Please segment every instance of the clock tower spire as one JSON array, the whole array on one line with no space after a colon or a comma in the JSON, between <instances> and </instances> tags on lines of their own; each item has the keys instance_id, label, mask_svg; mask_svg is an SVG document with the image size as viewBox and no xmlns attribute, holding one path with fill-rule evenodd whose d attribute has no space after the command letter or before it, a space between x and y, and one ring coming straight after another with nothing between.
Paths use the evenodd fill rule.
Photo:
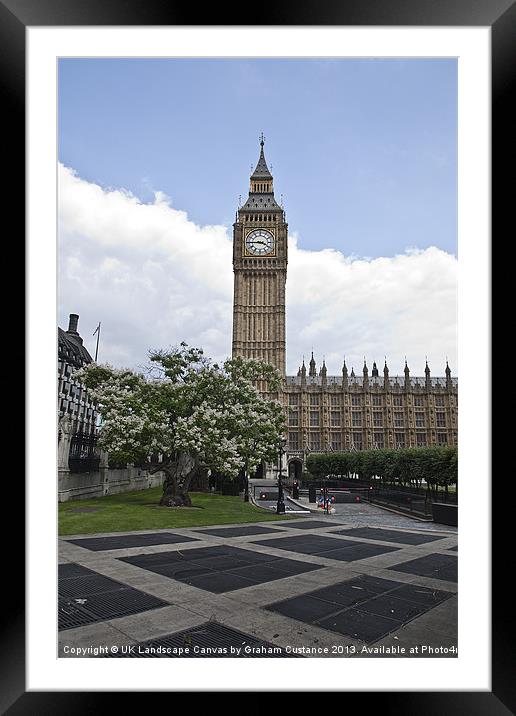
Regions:
<instances>
[{"instance_id":1,"label":"clock tower spire","mask_svg":"<svg viewBox=\"0 0 516 716\"><path fill-rule=\"evenodd\" d=\"M265 139L262 132L260 139L260 153L257 165L250 177L249 195L247 201L238 210L236 220L233 226L233 259L234 281L233 330L232 352L234 357L239 356L260 360L273 365L285 376L285 290L287 267L287 241L288 227L283 209L275 200L272 175L267 165L264 152Z\"/></svg>"}]
</instances>

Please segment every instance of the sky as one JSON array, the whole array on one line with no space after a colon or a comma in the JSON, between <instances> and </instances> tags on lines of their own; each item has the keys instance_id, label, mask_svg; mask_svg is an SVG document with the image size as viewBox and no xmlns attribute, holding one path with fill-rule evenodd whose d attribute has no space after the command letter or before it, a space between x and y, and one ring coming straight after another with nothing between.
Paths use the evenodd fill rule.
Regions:
<instances>
[{"instance_id":1,"label":"sky","mask_svg":"<svg viewBox=\"0 0 516 716\"><path fill-rule=\"evenodd\" d=\"M230 354L232 301L231 231L240 194L245 201L251 169L258 159L260 131L265 133L265 155L274 176L276 198L282 195L289 225L289 262L287 284L287 373L296 372L303 355L308 358L313 347L319 365L324 355L330 375L340 373L344 354L349 368L387 359L393 373L402 372L406 355L413 374L422 375L426 356L434 374L443 374L446 357L456 365L457 185L457 68L455 60L366 60L64 59L59 61L59 326L66 328L69 313L80 313L79 329L90 352L94 352L93 329L102 321L99 360L130 367L144 364L148 348L168 347L185 340L219 361Z\"/></svg>"}]
</instances>

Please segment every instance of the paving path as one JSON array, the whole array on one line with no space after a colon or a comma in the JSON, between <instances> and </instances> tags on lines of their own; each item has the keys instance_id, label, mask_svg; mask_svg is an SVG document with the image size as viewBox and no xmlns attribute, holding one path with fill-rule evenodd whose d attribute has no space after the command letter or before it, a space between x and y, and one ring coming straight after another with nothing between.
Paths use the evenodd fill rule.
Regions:
<instances>
[{"instance_id":1,"label":"paving path","mask_svg":"<svg viewBox=\"0 0 516 716\"><path fill-rule=\"evenodd\" d=\"M59 539L59 579L59 656L163 657L277 657L310 656L334 658L357 657L453 657L457 656L457 537L455 529L411 520L368 505L342 504L334 516L318 515L281 522L80 536Z\"/></svg>"}]
</instances>

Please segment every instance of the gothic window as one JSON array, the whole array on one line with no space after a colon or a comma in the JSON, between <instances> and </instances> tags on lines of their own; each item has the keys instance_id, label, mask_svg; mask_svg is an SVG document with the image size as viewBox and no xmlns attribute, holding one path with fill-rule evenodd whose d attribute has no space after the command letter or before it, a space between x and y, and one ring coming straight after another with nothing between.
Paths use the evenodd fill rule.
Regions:
<instances>
[{"instance_id":1,"label":"gothic window","mask_svg":"<svg viewBox=\"0 0 516 716\"><path fill-rule=\"evenodd\" d=\"M319 395L310 395L310 405L313 406L319 406L320 402L319 401Z\"/></svg>"},{"instance_id":2,"label":"gothic window","mask_svg":"<svg viewBox=\"0 0 516 716\"><path fill-rule=\"evenodd\" d=\"M288 422L289 426L298 426L299 424L299 417L297 409L296 411L290 411L289 413Z\"/></svg>"},{"instance_id":3,"label":"gothic window","mask_svg":"<svg viewBox=\"0 0 516 716\"><path fill-rule=\"evenodd\" d=\"M330 402L331 406L336 407L340 406L340 396L338 395L331 395L330 398Z\"/></svg>"},{"instance_id":4,"label":"gothic window","mask_svg":"<svg viewBox=\"0 0 516 716\"><path fill-rule=\"evenodd\" d=\"M295 406L299 405L299 395L295 394L290 394L289 397L289 404L293 406Z\"/></svg>"},{"instance_id":5,"label":"gothic window","mask_svg":"<svg viewBox=\"0 0 516 716\"><path fill-rule=\"evenodd\" d=\"M446 416L445 412L436 412L436 426L439 427L446 427Z\"/></svg>"},{"instance_id":6,"label":"gothic window","mask_svg":"<svg viewBox=\"0 0 516 716\"><path fill-rule=\"evenodd\" d=\"M379 412L373 412L373 425L376 427L382 427L383 425L383 416L382 412L377 411Z\"/></svg>"},{"instance_id":7,"label":"gothic window","mask_svg":"<svg viewBox=\"0 0 516 716\"><path fill-rule=\"evenodd\" d=\"M384 448L384 434L382 433L374 433L373 440L374 438L375 447L379 447L377 448L382 449Z\"/></svg>"},{"instance_id":8,"label":"gothic window","mask_svg":"<svg viewBox=\"0 0 516 716\"><path fill-rule=\"evenodd\" d=\"M355 406L360 406L361 404L361 396L355 395L353 395L351 401L352 405Z\"/></svg>"},{"instance_id":9,"label":"gothic window","mask_svg":"<svg viewBox=\"0 0 516 716\"><path fill-rule=\"evenodd\" d=\"M297 432L289 432L288 436L289 442L289 447L293 450L299 450L299 433Z\"/></svg>"},{"instance_id":10,"label":"gothic window","mask_svg":"<svg viewBox=\"0 0 516 716\"><path fill-rule=\"evenodd\" d=\"M395 446L398 447L404 448L405 446L405 434L403 433L395 433L394 437L395 441Z\"/></svg>"},{"instance_id":11,"label":"gothic window","mask_svg":"<svg viewBox=\"0 0 516 716\"><path fill-rule=\"evenodd\" d=\"M394 415L394 426L397 427L403 427L404 425L404 414L401 412L395 412Z\"/></svg>"},{"instance_id":12,"label":"gothic window","mask_svg":"<svg viewBox=\"0 0 516 716\"><path fill-rule=\"evenodd\" d=\"M438 432L437 435L437 443L440 445L447 445L448 443L448 438L447 433L443 432Z\"/></svg>"},{"instance_id":13,"label":"gothic window","mask_svg":"<svg viewBox=\"0 0 516 716\"><path fill-rule=\"evenodd\" d=\"M311 410L310 413L310 426L313 427L318 427L320 423L319 421L320 419L320 415L318 410Z\"/></svg>"},{"instance_id":14,"label":"gothic window","mask_svg":"<svg viewBox=\"0 0 516 716\"><path fill-rule=\"evenodd\" d=\"M342 450L342 437L341 433L331 433L330 440L331 438L331 446L333 450L338 451Z\"/></svg>"},{"instance_id":15,"label":"gothic window","mask_svg":"<svg viewBox=\"0 0 516 716\"><path fill-rule=\"evenodd\" d=\"M423 398L419 396L415 397L414 398L414 406L418 407L422 407L423 405Z\"/></svg>"},{"instance_id":16,"label":"gothic window","mask_svg":"<svg viewBox=\"0 0 516 716\"><path fill-rule=\"evenodd\" d=\"M435 396L435 405L438 406L443 407L445 403L444 402L444 396Z\"/></svg>"},{"instance_id":17,"label":"gothic window","mask_svg":"<svg viewBox=\"0 0 516 716\"><path fill-rule=\"evenodd\" d=\"M313 450L320 450L321 448L321 441L320 434L319 432L315 432L310 434L310 449Z\"/></svg>"},{"instance_id":18,"label":"gothic window","mask_svg":"<svg viewBox=\"0 0 516 716\"><path fill-rule=\"evenodd\" d=\"M331 411L331 417L330 415L331 425L334 426L340 426L341 422L341 416L340 411Z\"/></svg>"},{"instance_id":19,"label":"gothic window","mask_svg":"<svg viewBox=\"0 0 516 716\"><path fill-rule=\"evenodd\" d=\"M382 404L382 396L373 395L372 400L373 407L374 406L381 406Z\"/></svg>"},{"instance_id":20,"label":"gothic window","mask_svg":"<svg viewBox=\"0 0 516 716\"><path fill-rule=\"evenodd\" d=\"M403 405L403 396L394 396L393 399L393 405L397 407L402 407Z\"/></svg>"},{"instance_id":21,"label":"gothic window","mask_svg":"<svg viewBox=\"0 0 516 716\"><path fill-rule=\"evenodd\" d=\"M352 425L357 427L362 425L362 415L361 411L352 411Z\"/></svg>"},{"instance_id":22,"label":"gothic window","mask_svg":"<svg viewBox=\"0 0 516 716\"><path fill-rule=\"evenodd\" d=\"M427 438L425 433L418 433L416 436L416 443L417 447L421 447L426 446L427 442Z\"/></svg>"},{"instance_id":23,"label":"gothic window","mask_svg":"<svg viewBox=\"0 0 516 716\"><path fill-rule=\"evenodd\" d=\"M424 412L416 412L415 415L415 423L416 427L425 427L425 416Z\"/></svg>"},{"instance_id":24,"label":"gothic window","mask_svg":"<svg viewBox=\"0 0 516 716\"><path fill-rule=\"evenodd\" d=\"M363 442L363 437L361 432L354 432L353 431L352 436L354 447L358 450L362 450Z\"/></svg>"}]
</instances>

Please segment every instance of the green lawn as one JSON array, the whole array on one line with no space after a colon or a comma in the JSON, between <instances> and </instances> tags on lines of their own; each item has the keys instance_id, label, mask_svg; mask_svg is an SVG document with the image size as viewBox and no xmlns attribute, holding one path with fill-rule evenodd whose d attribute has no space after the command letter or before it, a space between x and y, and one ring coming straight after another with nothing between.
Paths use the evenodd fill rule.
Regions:
<instances>
[{"instance_id":1,"label":"green lawn","mask_svg":"<svg viewBox=\"0 0 516 716\"><path fill-rule=\"evenodd\" d=\"M175 508L159 507L158 503L162 490L161 486L143 491L132 492L86 500L79 500L59 503L59 535L105 532L125 532L135 530L158 529L215 525L237 523L249 523L291 518L260 509L249 503L245 503L240 497L206 493L191 493L192 505L201 509ZM83 508L99 508L94 512L76 512Z\"/></svg>"}]
</instances>

